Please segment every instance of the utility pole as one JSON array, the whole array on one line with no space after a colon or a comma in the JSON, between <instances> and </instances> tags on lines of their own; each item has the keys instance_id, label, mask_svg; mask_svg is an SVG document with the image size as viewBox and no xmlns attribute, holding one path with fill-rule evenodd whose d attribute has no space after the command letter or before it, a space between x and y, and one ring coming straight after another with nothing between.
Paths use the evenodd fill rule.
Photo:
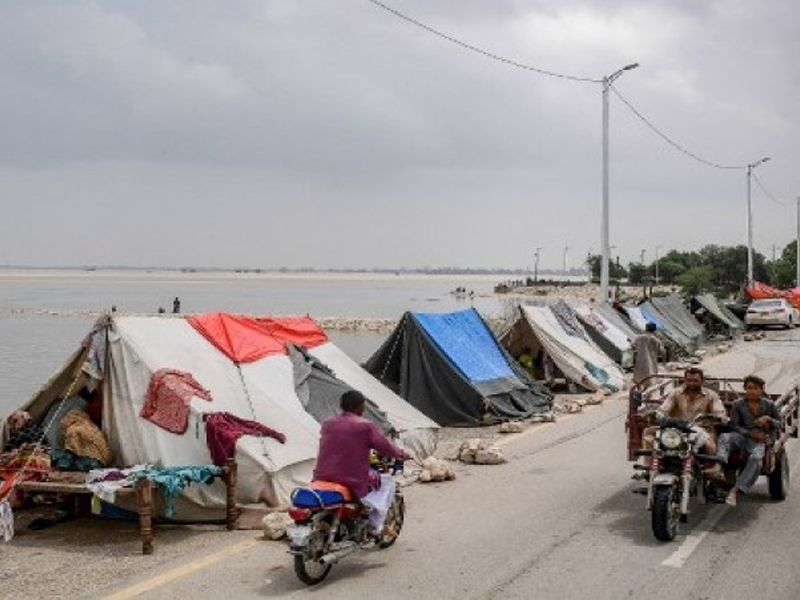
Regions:
<instances>
[{"instance_id":1,"label":"utility pole","mask_svg":"<svg viewBox=\"0 0 800 600\"><path fill-rule=\"evenodd\" d=\"M570 248L569 246L565 246L563 256L563 270L565 275L569 274L568 273L568 253Z\"/></svg>"},{"instance_id":2,"label":"utility pole","mask_svg":"<svg viewBox=\"0 0 800 600\"><path fill-rule=\"evenodd\" d=\"M535 250L534 276L534 283L538 282L538 274L539 260L541 247L537 247Z\"/></svg>"},{"instance_id":3,"label":"utility pole","mask_svg":"<svg viewBox=\"0 0 800 600\"><path fill-rule=\"evenodd\" d=\"M747 210L746 217L747 239L747 286L751 285L754 280L753 240L752 215L751 188L752 170L770 159L769 157L765 157L755 162L748 164L746 169L747 187Z\"/></svg>"},{"instance_id":4,"label":"utility pole","mask_svg":"<svg viewBox=\"0 0 800 600\"><path fill-rule=\"evenodd\" d=\"M798 196L797 201L797 225L796 248L796 286L800 288L800 196Z\"/></svg>"}]
</instances>

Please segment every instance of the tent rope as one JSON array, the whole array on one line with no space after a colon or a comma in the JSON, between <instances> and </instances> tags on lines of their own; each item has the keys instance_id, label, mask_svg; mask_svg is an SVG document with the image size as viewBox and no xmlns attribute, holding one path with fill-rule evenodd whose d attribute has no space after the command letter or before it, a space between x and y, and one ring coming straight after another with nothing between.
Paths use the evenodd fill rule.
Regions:
<instances>
[{"instance_id":1,"label":"tent rope","mask_svg":"<svg viewBox=\"0 0 800 600\"><path fill-rule=\"evenodd\" d=\"M408 316L405 314L399 325L400 330L395 338L390 354L384 365L379 378L379 382L383 383L389 365L392 361L401 338L403 338L405 334L405 330L407 322Z\"/></svg>"},{"instance_id":2,"label":"tent rope","mask_svg":"<svg viewBox=\"0 0 800 600\"><path fill-rule=\"evenodd\" d=\"M248 387L244 378L240 362L234 362L245 394L246 399L250 408L253 421L260 422L256 414L255 408L248 390ZM269 453L264 438L260 436L257 438L260 440L262 447L264 456L269 458Z\"/></svg>"}]
</instances>

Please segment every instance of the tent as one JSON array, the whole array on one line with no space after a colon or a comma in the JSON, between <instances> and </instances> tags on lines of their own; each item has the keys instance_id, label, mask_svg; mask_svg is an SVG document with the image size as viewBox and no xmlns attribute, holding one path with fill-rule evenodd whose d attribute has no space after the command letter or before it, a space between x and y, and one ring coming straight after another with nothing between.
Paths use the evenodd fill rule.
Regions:
<instances>
[{"instance_id":1,"label":"tent","mask_svg":"<svg viewBox=\"0 0 800 600\"><path fill-rule=\"evenodd\" d=\"M591 340L611 358L618 364L624 368L631 368L633 364L633 351L631 343L633 336L629 336L601 313L595 310L594 306L584 305L576 305L574 309Z\"/></svg>"},{"instance_id":2,"label":"tent","mask_svg":"<svg viewBox=\"0 0 800 600\"><path fill-rule=\"evenodd\" d=\"M702 327L685 307L681 303L679 299L673 297L675 301L670 301L666 298L653 298L642 303L639 307L642 313L647 319L655 322L660 330L680 347L685 353L690 354L697 350L700 344L702 336Z\"/></svg>"},{"instance_id":3,"label":"tent","mask_svg":"<svg viewBox=\"0 0 800 600\"><path fill-rule=\"evenodd\" d=\"M266 496L286 504L294 487L310 482L318 445L319 419L328 415L342 390L354 388L363 392L371 401L370 414L382 428L395 430L404 446L421 457L433 450L436 424L381 385L329 341L323 330L310 318L254 318L217 313L192 316L111 316L102 318L67 362L23 408L40 420L59 397L71 394L86 384L103 387L103 429L114 452L118 467L145 463L163 467L212 463L207 443L204 414L223 411L240 418L259 422L286 435L285 444L269 437L241 436L236 443L235 456L239 470L236 500L249 504ZM211 402L192 395L189 402L188 426L183 434L173 433L140 416L153 376L165 369L189 374L211 395ZM206 509L224 507L223 487L192 486L184 490L177 516L183 520L210 516Z\"/></svg>"},{"instance_id":4,"label":"tent","mask_svg":"<svg viewBox=\"0 0 800 600\"><path fill-rule=\"evenodd\" d=\"M592 305L592 310L600 315L624 334L628 338L632 340L643 331L633 325L629 317L609 304L600 303Z\"/></svg>"},{"instance_id":5,"label":"tent","mask_svg":"<svg viewBox=\"0 0 800 600\"><path fill-rule=\"evenodd\" d=\"M733 338L745 330L744 323L725 306L725 304L718 300L711 294L702 294L692 298L690 306L692 313L708 323L707 328L710 333L719 331L723 331Z\"/></svg>"},{"instance_id":6,"label":"tent","mask_svg":"<svg viewBox=\"0 0 800 600\"><path fill-rule=\"evenodd\" d=\"M512 355L516 355L524 348L529 348L535 356L542 349L550 356L558 369L569 380L591 390L605 390L618 391L623 389L625 383L623 374L619 366L588 339L579 323L571 323L565 329L564 318L559 319L552 307L528 306L520 306L520 317L501 338L501 343Z\"/></svg>"},{"instance_id":7,"label":"tent","mask_svg":"<svg viewBox=\"0 0 800 600\"><path fill-rule=\"evenodd\" d=\"M531 380L525 373L504 351L478 313L473 308L467 310L442 314L406 312L394 331L366 363L365 368L380 381L404 398L417 409L441 425L478 425L487 413L498 419L524 418L551 407L551 398L548 392Z\"/></svg>"}]
</instances>

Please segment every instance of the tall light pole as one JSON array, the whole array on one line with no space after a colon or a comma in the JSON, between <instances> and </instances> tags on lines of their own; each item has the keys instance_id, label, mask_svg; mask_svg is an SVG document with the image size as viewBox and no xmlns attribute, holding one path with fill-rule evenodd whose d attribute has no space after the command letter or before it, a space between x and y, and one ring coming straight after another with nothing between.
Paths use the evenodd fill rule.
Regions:
<instances>
[{"instance_id":1,"label":"tall light pole","mask_svg":"<svg viewBox=\"0 0 800 600\"><path fill-rule=\"evenodd\" d=\"M541 247L537 247L535 250L535 254L534 275L534 283L538 282L538 273L539 259Z\"/></svg>"},{"instance_id":2,"label":"tall light pole","mask_svg":"<svg viewBox=\"0 0 800 600\"><path fill-rule=\"evenodd\" d=\"M610 258L609 235L609 92L611 84L626 71L639 67L638 63L632 63L603 78L602 83L602 194L601 257L600 292L601 302L608 303L609 299L609 262Z\"/></svg>"},{"instance_id":3,"label":"tall light pole","mask_svg":"<svg viewBox=\"0 0 800 600\"><path fill-rule=\"evenodd\" d=\"M570 249L570 247L569 246L565 246L563 256L563 269L565 276L568 272L568 253Z\"/></svg>"},{"instance_id":4,"label":"tall light pole","mask_svg":"<svg viewBox=\"0 0 800 600\"><path fill-rule=\"evenodd\" d=\"M655 286L657 287L659 284L659 255L660 245L655 246ZM800 198L799 201L800 203Z\"/></svg>"},{"instance_id":5,"label":"tall light pole","mask_svg":"<svg viewBox=\"0 0 800 600\"><path fill-rule=\"evenodd\" d=\"M645 263L645 259L646 249L642 249L640 252L640 264L644 265Z\"/></svg>"},{"instance_id":6,"label":"tall light pole","mask_svg":"<svg viewBox=\"0 0 800 600\"><path fill-rule=\"evenodd\" d=\"M759 165L769 160L769 157L765 157L755 162L748 164L746 169L747 185L747 216L746 220L747 230L747 285L752 284L754 280L753 245L752 218L751 193L751 188L752 170Z\"/></svg>"}]
</instances>

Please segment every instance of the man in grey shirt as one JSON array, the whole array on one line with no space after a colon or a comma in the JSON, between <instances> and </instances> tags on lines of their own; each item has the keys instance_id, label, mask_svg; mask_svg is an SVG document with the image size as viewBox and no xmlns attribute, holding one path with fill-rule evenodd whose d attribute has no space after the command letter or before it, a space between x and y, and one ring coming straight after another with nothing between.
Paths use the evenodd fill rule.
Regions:
<instances>
[{"instance_id":1,"label":"man in grey shirt","mask_svg":"<svg viewBox=\"0 0 800 600\"><path fill-rule=\"evenodd\" d=\"M635 337L632 343L634 351L634 361L633 380L634 384L638 384L647 378L658 373L658 364L659 358L663 356L665 351L664 344L655 336L656 327L655 323L647 322L645 332Z\"/></svg>"},{"instance_id":2,"label":"man in grey shirt","mask_svg":"<svg viewBox=\"0 0 800 600\"><path fill-rule=\"evenodd\" d=\"M753 375L744 378L745 397L735 401L731 409L730 421L733 431L720 435L717 456L723 461L727 463L731 450L739 448L749 456L746 464L739 474L736 483L727 496L726 503L732 506L736 506L738 493L747 491L753 486L761 472L768 436L779 428L781 423L781 416L777 406L764 395L765 380Z\"/></svg>"}]
</instances>

